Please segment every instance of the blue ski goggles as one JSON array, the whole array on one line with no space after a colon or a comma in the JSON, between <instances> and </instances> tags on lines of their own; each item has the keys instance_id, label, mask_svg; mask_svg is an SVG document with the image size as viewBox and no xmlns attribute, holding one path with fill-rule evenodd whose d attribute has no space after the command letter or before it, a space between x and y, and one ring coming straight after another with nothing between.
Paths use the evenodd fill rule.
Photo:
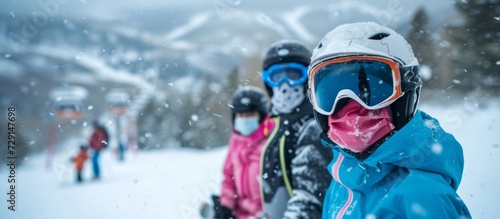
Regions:
<instances>
[{"instance_id":1,"label":"blue ski goggles","mask_svg":"<svg viewBox=\"0 0 500 219\"><path fill-rule=\"evenodd\" d=\"M307 70L307 66L297 63L289 62L291 63L280 63L272 65L268 68L262 72L262 79L267 85L272 87L276 87L280 86L283 82L287 82L290 86L294 86L302 84L306 82L308 78Z\"/></svg>"},{"instance_id":2,"label":"blue ski goggles","mask_svg":"<svg viewBox=\"0 0 500 219\"><path fill-rule=\"evenodd\" d=\"M316 111L324 115L331 115L343 105L338 103L342 99L352 99L356 101L365 108L371 110L379 109L388 106L404 94L401 87L400 70L399 63L390 59L380 57L366 56L351 56L327 60L312 68L309 73L309 84L311 91L311 101Z\"/></svg>"}]
</instances>

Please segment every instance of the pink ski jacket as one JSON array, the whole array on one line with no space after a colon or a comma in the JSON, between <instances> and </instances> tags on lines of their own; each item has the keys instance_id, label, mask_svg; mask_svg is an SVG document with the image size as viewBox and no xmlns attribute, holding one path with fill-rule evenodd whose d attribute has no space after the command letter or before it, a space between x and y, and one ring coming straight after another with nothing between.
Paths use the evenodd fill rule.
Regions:
<instances>
[{"instance_id":1,"label":"pink ski jacket","mask_svg":"<svg viewBox=\"0 0 500 219\"><path fill-rule=\"evenodd\" d=\"M261 123L258 129L251 136L243 136L233 130L229 143L229 149L223 169L223 179L220 198L221 205L231 209L235 217L239 219L255 218L262 213L262 208L260 194L260 158L262 149L265 144L267 137L271 132L275 125L273 120L268 116Z\"/></svg>"}]
</instances>

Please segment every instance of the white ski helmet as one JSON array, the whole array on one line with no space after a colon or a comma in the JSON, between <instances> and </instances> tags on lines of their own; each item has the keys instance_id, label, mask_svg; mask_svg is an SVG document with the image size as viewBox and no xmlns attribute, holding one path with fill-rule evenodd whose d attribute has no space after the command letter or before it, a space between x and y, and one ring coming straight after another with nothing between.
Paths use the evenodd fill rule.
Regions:
<instances>
[{"instance_id":1,"label":"white ski helmet","mask_svg":"<svg viewBox=\"0 0 500 219\"><path fill-rule=\"evenodd\" d=\"M393 30L373 22L362 22L340 25L325 35L318 45L313 51L311 59L311 66L315 66L324 59L330 59L343 56L362 55L372 55L385 57L400 62L402 66L418 66L419 64L410 46L404 38Z\"/></svg>"},{"instance_id":2,"label":"white ski helmet","mask_svg":"<svg viewBox=\"0 0 500 219\"><path fill-rule=\"evenodd\" d=\"M309 71L319 64L324 61L341 57L366 55L384 57L395 61L399 63L404 95L390 105L394 124L397 130L406 124L414 115L418 104L420 93L420 89L422 82L420 74L418 70L419 64L409 44L402 36L391 29L380 25L374 22L361 22L341 25L326 34L313 51ZM328 129L327 116L321 114L314 110L315 117L325 133Z\"/></svg>"}]
</instances>

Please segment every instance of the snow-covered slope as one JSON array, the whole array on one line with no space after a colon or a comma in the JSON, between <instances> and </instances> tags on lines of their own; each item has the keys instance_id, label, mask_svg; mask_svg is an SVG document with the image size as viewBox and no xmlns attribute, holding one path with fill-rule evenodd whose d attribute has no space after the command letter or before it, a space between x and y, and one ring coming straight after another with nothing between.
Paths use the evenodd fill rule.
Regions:
<instances>
[{"instance_id":1,"label":"snow-covered slope","mask_svg":"<svg viewBox=\"0 0 500 219\"><path fill-rule=\"evenodd\" d=\"M197 209L202 201L208 201L211 194L218 192L221 179L221 170L227 147L207 150L173 149L150 151L128 152L125 162L118 162L112 148L104 152L101 161L104 178L100 181L87 181L79 185L73 183L73 170L68 160L75 151L69 143L55 158L51 169L44 169L45 153L26 158L26 165L16 168L16 213L7 209L9 203L4 201L0 208L0 218L8 218L19 219L24 218L57 219L129 218L140 219L162 218L185 219L197 218ZM469 208L474 218L495 219L500 213L495 201L500 195L500 190L497 186L500 178L496 167L500 156L500 141L497 136L500 129L500 99L479 104L470 100L459 101L449 105L422 105L420 108L440 120L441 124L448 132L452 133L463 146L465 158L465 167L462 181L458 192ZM7 199L8 186L7 179L9 173L5 168L0 171L0 190L3 194L3 200ZM84 175L87 180L91 177L90 166L87 164Z\"/></svg>"}]
</instances>

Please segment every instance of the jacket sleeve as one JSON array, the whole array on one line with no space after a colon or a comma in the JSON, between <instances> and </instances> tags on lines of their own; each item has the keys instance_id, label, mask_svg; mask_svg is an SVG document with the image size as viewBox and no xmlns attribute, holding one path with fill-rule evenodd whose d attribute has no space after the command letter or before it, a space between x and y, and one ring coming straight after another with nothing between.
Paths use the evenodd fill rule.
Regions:
<instances>
[{"instance_id":1,"label":"jacket sleeve","mask_svg":"<svg viewBox=\"0 0 500 219\"><path fill-rule=\"evenodd\" d=\"M465 219L472 218L470 213L467 207L455 191L447 183L439 174L430 174L423 171L413 170L392 194L388 194L388 198L382 200L379 204L379 209L375 209L375 214L381 218L405 218L414 219L437 218L461 218Z\"/></svg>"},{"instance_id":2,"label":"jacket sleeve","mask_svg":"<svg viewBox=\"0 0 500 219\"><path fill-rule=\"evenodd\" d=\"M292 178L292 197L288 202L284 217L288 219L312 219L321 218L323 200L332 178L327 170L327 166L332 158L332 151L321 144L319 137L320 129L314 120L311 120L300 133L295 152L295 156L292 160L291 164Z\"/></svg>"},{"instance_id":3,"label":"jacket sleeve","mask_svg":"<svg viewBox=\"0 0 500 219\"><path fill-rule=\"evenodd\" d=\"M237 197L236 196L236 188L234 178L234 170L232 161L232 157L233 157L235 152L233 144L232 145L230 141L228 153L225 160L223 168L223 179L221 187L220 201L221 205L225 206L231 209L234 209L236 202Z\"/></svg>"},{"instance_id":4,"label":"jacket sleeve","mask_svg":"<svg viewBox=\"0 0 500 219\"><path fill-rule=\"evenodd\" d=\"M100 149L100 146L102 143L101 131L99 129L95 129L92 133L90 137L89 142L90 147L96 150Z\"/></svg>"}]
</instances>

